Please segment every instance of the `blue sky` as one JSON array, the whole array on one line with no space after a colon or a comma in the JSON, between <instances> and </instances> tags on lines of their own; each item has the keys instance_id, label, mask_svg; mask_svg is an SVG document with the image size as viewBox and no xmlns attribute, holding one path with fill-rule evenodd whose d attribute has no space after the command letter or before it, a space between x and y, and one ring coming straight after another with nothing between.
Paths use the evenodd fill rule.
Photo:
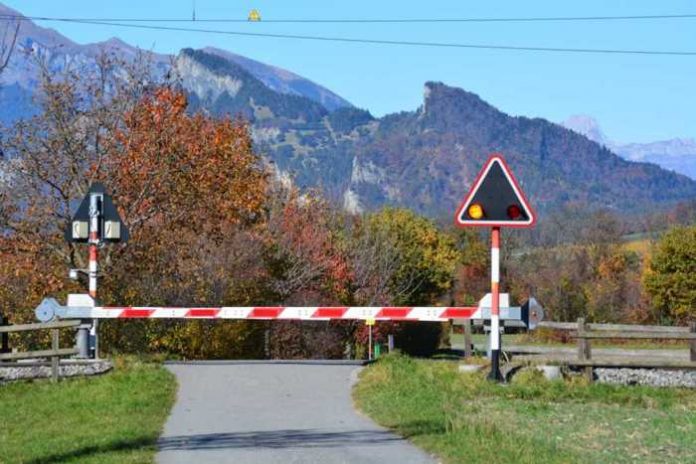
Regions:
<instances>
[{"instance_id":1,"label":"blue sky","mask_svg":"<svg viewBox=\"0 0 696 464\"><path fill-rule=\"evenodd\" d=\"M164 53L174 53L185 47L215 46L296 72L323 85L378 116L390 112L415 109L421 104L423 83L431 79L472 91L509 114L543 117L558 122L572 114L583 113L596 117L609 137L620 142L644 142L677 137L696 137L696 56L644 56L568 54L353 44L226 36L197 33L150 31L101 26L41 22L80 43L97 42L116 36L129 43ZM260 32L350 37L395 40L562 47L673 50L696 51L696 19L595 22L414 24L277 24L270 23L214 24L186 24L182 26ZM648 0L518 1L461 1L355 0L335 2L327 0L196 0L196 14L199 19L244 18L255 7L265 19L509 17L680 14L696 13L696 2L687 0L661 1ZM91 17L191 17L193 0L141 1L47 0L0 0L28 16Z\"/></svg>"}]
</instances>

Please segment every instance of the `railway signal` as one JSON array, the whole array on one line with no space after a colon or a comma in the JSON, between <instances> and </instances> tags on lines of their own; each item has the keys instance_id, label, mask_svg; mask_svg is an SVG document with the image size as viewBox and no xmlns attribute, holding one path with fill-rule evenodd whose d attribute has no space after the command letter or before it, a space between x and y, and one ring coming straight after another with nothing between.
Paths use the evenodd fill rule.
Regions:
<instances>
[{"instance_id":1,"label":"railway signal","mask_svg":"<svg viewBox=\"0 0 696 464\"><path fill-rule=\"evenodd\" d=\"M99 247L106 243L127 242L129 233L120 216L110 195L105 192L104 186L100 183L93 183L73 216L70 225L65 232L65 237L68 242L89 243L89 266L87 270L75 269L70 269L70 277L76 279L80 271L88 275L89 296L95 301L97 297L98 262ZM80 356L87 357L89 350L85 329L78 329L77 344L80 349ZM98 352L97 331L97 320L93 319L90 331L95 358Z\"/></svg>"},{"instance_id":2,"label":"railway signal","mask_svg":"<svg viewBox=\"0 0 696 464\"><path fill-rule=\"evenodd\" d=\"M92 319L93 349L97 353L97 320L102 319L119 319L142 318L294 320L364 320L371 330L376 321L418 321L431 322L467 319L491 321L492 379L502 380L499 372L500 321L518 321L531 330L543 319L543 308L532 298L521 307L510 307L508 294L499 294L499 244L501 227L531 227L537 219L513 175L500 155L493 155L477 178L457 213L456 220L458 226L492 226L492 291L482 299L477 307L235 307L104 307L97 304L96 298L98 263L98 248L109 242L114 243L128 241L129 233L102 184L94 183L78 208L65 234L67 241L89 244L89 270L71 270L71 275L80 271L89 275L89 294L70 294L66 306L60 305L55 299L47 298L36 308L36 318L45 322L57 319ZM88 337L85 328L78 330L77 344L82 357L88 356Z\"/></svg>"},{"instance_id":3,"label":"railway signal","mask_svg":"<svg viewBox=\"0 0 696 464\"><path fill-rule=\"evenodd\" d=\"M490 336L491 370L488 378L495 381L503 381L499 366L500 349L500 227L526 228L533 227L536 221L536 216L508 165L500 154L493 154L479 173L456 213L455 224L460 227L491 227L491 327ZM537 310L536 300L524 307L527 315L533 317Z\"/></svg>"}]
</instances>

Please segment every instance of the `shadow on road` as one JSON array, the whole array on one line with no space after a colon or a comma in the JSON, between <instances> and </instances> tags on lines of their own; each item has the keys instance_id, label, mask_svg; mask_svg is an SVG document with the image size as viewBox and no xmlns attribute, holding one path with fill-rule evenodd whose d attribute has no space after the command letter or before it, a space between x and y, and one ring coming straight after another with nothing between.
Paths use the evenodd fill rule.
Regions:
<instances>
[{"instance_id":1,"label":"shadow on road","mask_svg":"<svg viewBox=\"0 0 696 464\"><path fill-rule=\"evenodd\" d=\"M166 437L161 438L158 442L160 451L241 448L267 448L271 449L294 448L325 448L351 446L364 446L377 445L404 440L388 431L361 430L349 431L341 430L333 432L319 431L311 429L297 430L260 431L233 433L219 433Z\"/></svg>"},{"instance_id":2,"label":"shadow on road","mask_svg":"<svg viewBox=\"0 0 696 464\"><path fill-rule=\"evenodd\" d=\"M145 448L152 448L155 443L154 437L142 437L129 440L125 440L113 442L109 442L97 445L85 447L52 455L37 458L26 462L28 464L53 464L62 463L75 460L79 460L82 458L93 458L113 452L144 449ZM3 462L0 455L0 462Z\"/></svg>"}]
</instances>

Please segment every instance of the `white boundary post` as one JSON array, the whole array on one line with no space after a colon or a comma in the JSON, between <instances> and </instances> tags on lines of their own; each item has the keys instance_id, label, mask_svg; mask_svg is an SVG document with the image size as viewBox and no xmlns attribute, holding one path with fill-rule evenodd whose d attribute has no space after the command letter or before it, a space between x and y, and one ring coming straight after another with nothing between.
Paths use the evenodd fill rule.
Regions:
<instances>
[{"instance_id":1,"label":"white boundary post","mask_svg":"<svg viewBox=\"0 0 696 464\"><path fill-rule=\"evenodd\" d=\"M500 290L499 286L500 280L500 227L493 227L491 233L491 324L490 339L491 361L491 371L488 377L490 380L499 382L503 381L499 366L500 352Z\"/></svg>"}]
</instances>

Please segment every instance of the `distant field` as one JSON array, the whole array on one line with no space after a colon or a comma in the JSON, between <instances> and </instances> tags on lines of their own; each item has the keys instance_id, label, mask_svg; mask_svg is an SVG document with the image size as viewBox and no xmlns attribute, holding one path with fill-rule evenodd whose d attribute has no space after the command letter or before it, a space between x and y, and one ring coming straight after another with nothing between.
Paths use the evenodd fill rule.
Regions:
<instances>
[{"instance_id":1,"label":"distant field","mask_svg":"<svg viewBox=\"0 0 696 464\"><path fill-rule=\"evenodd\" d=\"M518 380L509 385L490 384L481 374L460 374L455 362L416 360L399 356L387 356L362 372L354 391L354 398L358 407L379 423L395 430L426 450L437 455L446 463L656 463L679 463L696 462L694 439L696 435L696 391L690 390L611 386L598 384L586 385L579 379L575 382L549 382L530 372L519 374Z\"/></svg>"},{"instance_id":2,"label":"distant field","mask_svg":"<svg viewBox=\"0 0 696 464\"><path fill-rule=\"evenodd\" d=\"M623 244L623 248L627 251L632 251L640 255L645 256L649 254L651 245L651 241L646 238L641 238L643 239L638 239L627 241Z\"/></svg>"},{"instance_id":3,"label":"distant field","mask_svg":"<svg viewBox=\"0 0 696 464\"><path fill-rule=\"evenodd\" d=\"M175 398L176 384L174 377L159 365L134 362L121 362L114 372L98 377L66 380L54 385L47 381L23 382L0 386L0 463L147 463L153 461L157 439Z\"/></svg>"}]
</instances>

